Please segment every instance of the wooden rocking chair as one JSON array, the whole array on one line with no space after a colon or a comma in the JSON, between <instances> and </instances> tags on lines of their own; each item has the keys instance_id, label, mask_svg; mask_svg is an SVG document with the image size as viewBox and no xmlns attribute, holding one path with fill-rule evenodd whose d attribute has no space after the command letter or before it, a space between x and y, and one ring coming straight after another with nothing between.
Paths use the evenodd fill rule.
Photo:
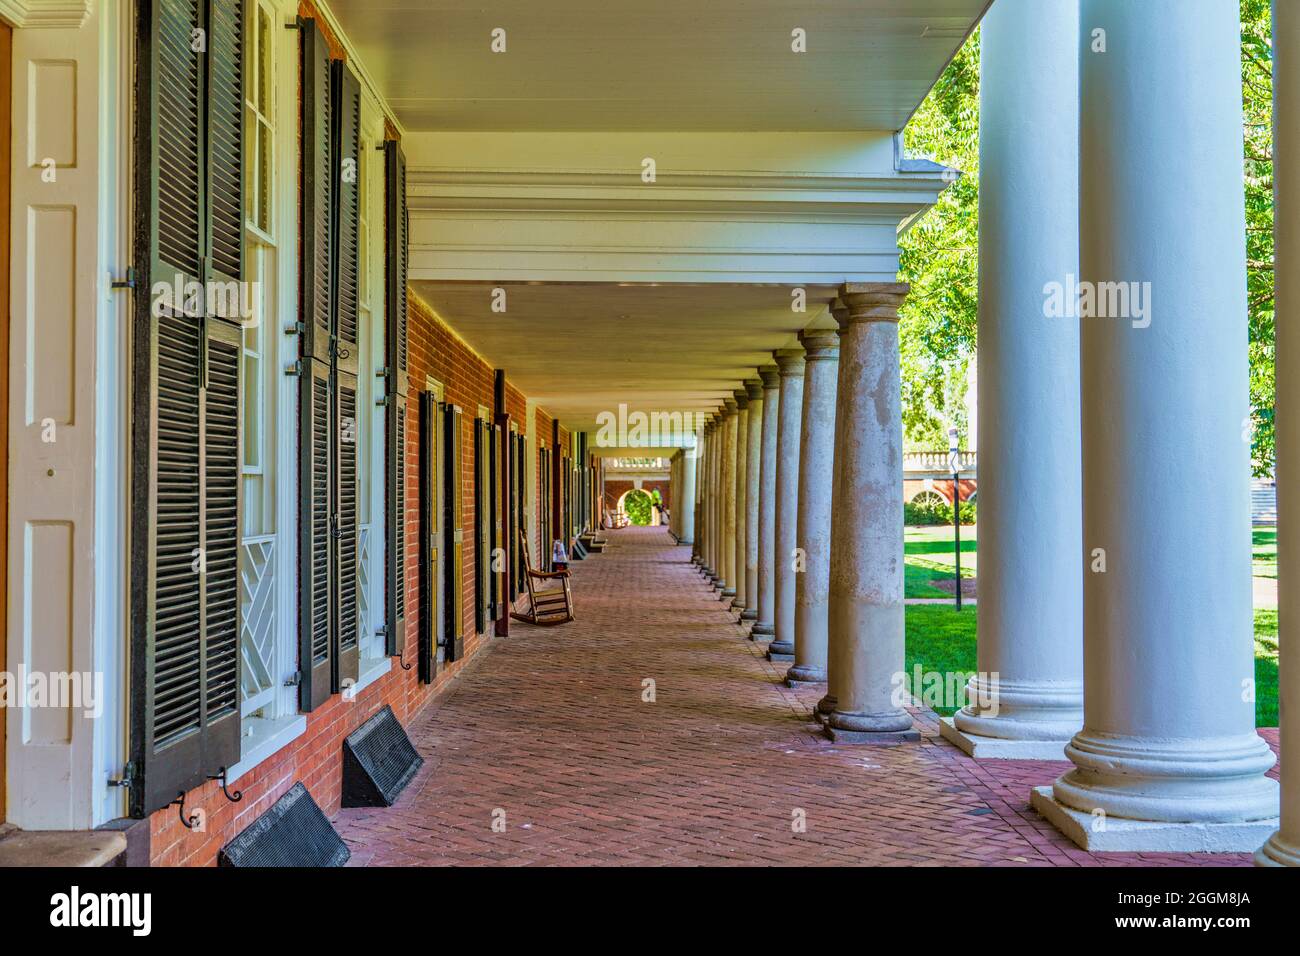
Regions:
<instances>
[{"instance_id":1,"label":"wooden rocking chair","mask_svg":"<svg viewBox=\"0 0 1300 956\"><path fill-rule=\"evenodd\" d=\"M526 612L511 612L511 617L524 622L541 626L553 626L574 621L573 604L568 571L545 572L534 570L531 564L526 536L521 528L519 534L519 546L523 555L526 573L525 580L530 605ZM545 587L546 582L559 581L559 586Z\"/></svg>"}]
</instances>

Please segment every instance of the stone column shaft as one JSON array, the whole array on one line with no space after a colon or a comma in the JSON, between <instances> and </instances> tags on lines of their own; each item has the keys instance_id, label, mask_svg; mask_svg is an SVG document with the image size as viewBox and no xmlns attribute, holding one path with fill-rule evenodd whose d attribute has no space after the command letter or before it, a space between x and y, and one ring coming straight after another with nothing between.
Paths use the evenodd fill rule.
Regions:
<instances>
[{"instance_id":1,"label":"stone column shaft","mask_svg":"<svg viewBox=\"0 0 1300 956\"><path fill-rule=\"evenodd\" d=\"M797 546L805 569L796 575L795 632L795 664L787 671L787 681L792 683L825 681L827 672L827 643L834 438L839 347L836 333L832 331L803 332L800 337L806 353L806 367L802 414L802 442L800 451Z\"/></svg>"},{"instance_id":2,"label":"stone column shaft","mask_svg":"<svg viewBox=\"0 0 1300 956\"><path fill-rule=\"evenodd\" d=\"M754 639L769 639L774 633L775 583L775 562L776 470L780 376L778 366L770 365L759 370L763 385L763 414L761 428L759 458L760 462L757 558L756 570L758 590L757 617L750 636Z\"/></svg>"},{"instance_id":3,"label":"stone column shaft","mask_svg":"<svg viewBox=\"0 0 1300 956\"><path fill-rule=\"evenodd\" d=\"M725 435L720 472L721 476L719 494L722 532L719 559L723 599L735 598L736 562L736 467L738 408L734 399L726 399Z\"/></svg>"},{"instance_id":4,"label":"stone column shaft","mask_svg":"<svg viewBox=\"0 0 1300 956\"><path fill-rule=\"evenodd\" d=\"M744 555L745 559L745 598L742 619L756 621L758 617L759 592L758 565L761 453L761 435L765 412L762 380L756 379L746 383L749 401L746 444L745 535Z\"/></svg>"},{"instance_id":5,"label":"stone column shaft","mask_svg":"<svg viewBox=\"0 0 1300 956\"><path fill-rule=\"evenodd\" d=\"M1078 319L1044 316L1044 289L1078 274L1078 0L999 0L982 25L979 346L979 413L984 426L979 456L979 537L978 672L967 687L967 706L940 725L944 736L975 757L1063 759L1064 746L1083 723L1083 595ZM1024 83L1024 64L1037 63L1034 83Z\"/></svg>"},{"instance_id":6,"label":"stone column shaft","mask_svg":"<svg viewBox=\"0 0 1300 956\"><path fill-rule=\"evenodd\" d=\"M1274 124L1276 369L1277 373L1275 409L1278 515L1279 678L1281 759L1281 811L1279 828L1255 856L1257 864L1300 866L1300 483L1300 361L1300 216L1300 8L1288 0L1273 3Z\"/></svg>"},{"instance_id":7,"label":"stone column shaft","mask_svg":"<svg viewBox=\"0 0 1300 956\"><path fill-rule=\"evenodd\" d=\"M694 544L696 537L695 506L696 496L697 468L700 440L697 434L692 445L683 451L680 461L681 484L680 505L675 498L673 506L674 512L680 511L679 533L683 543Z\"/></svg>"},{"instance_id":8,"label":"stone column shaft","mask_svg":"<svg viewBox=\"0 0 1300 956\"><path fill-rule=\"evenodd\" d=\"M780 375L780 396L778 402L778 421L773 561L774 584L773 639L768 648L768 658L774 661L793 660L795 627L796 583L794 560L797 537L800 456L805 368L804 349L797 347L774 352Z\"/></svg>"},{"instance_id":9,"label":"stone column shaft","mask_svg":"<svg viewBox=\"0 0 1300 956\"><path fill-rule=\"evenodd\" d=\"M1031 797L1034 807L1078 844L1094 850L1255 850L1277 826L1278 787L1265 775L1275 758L1255 729L1253 648L1249 487L1247 316L1239 9L1231 2L1083 0L1081 22L1107 36L1107 52L1094 55L1083 37L1080 67L1080 283L1123 283L1129 294L1128 309L1119 295L1081 321L1082 438L1084 539L1084 726L1065 749L1075 768Z\"/></svg>"},{"instance_id":10,"label":"stone column shaft","mask_svg":"<svg viewBox=\"0 0 1300 956\"><path fill-rule=\"evenodd\" d=\"M746 574L746 549L748 509L747 498L748 409L748 390L741 388L734 393L737 406L736 427L735 482L735 519L736 527L735 550L735 571L732 583L736 593L730 606L743 612L747 593Z\"/></svg>"},{"instance_id":11,"label":"stone column shaft","mask_svg":"<svg viewBox=\"0 0 1300 956\"><path fill-rule=\"evenodd\" d=\"M920 738L899 693L899 677L903 674L905 649L902 481L901 373L898 346L898 309L907 294L906 284L847 284L839 295L847 311L841 340L839 413L843 418L834 469L834 523L830 563L830 695L835 705L825 722L831 739L853 742Z\"/></svg>"}]
</instances>

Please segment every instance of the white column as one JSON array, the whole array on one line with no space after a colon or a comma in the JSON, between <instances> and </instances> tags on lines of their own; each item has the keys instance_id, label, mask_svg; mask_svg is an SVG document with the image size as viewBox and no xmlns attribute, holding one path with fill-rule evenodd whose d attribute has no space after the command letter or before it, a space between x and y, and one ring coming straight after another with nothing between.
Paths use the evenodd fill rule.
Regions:
<instances>
[{"instance_id":1,"label":"white column","mask_svg":"<svg viewBox=\"0 0 1300 956\"><path fill-rule=\"evenodd\" d=\"M1076 768L1033 794L1033 805L1079 845L1096 850L1255 850L1277 826L1278 784L1265 776L1275 759L1255 730L1249 479L1245 218L1242 185L1243 140L1238 7L1232 0L1083 0L1081 22L1106 39L1106 53L1093 53L1088 37L1081 43L1080 282L1132 284L1127 311L1118 296L1099 316L1081 320L1082 441L1085 568L1084 599L1085 725L1065 749Z\"/></svg>"},{"instance_id":2,"label":"white column","mask_svg":"<svg viewBox=\"0 0 1300 956\"><path fill-rule=\"evenodd\" d=\"M760 378L746 382L749 403L747 426L745 512L745 605L741 619L755 621L758 617L759 597L758 554L760 505L761 437L765 413L763 383Z\"/></svg>"},{"instance_id":3,"label":"white column","mask_svg":"<svg viewBox=\"0 0 1300 956\"><path fill-rule=\"evenodd\" d=\"M796 585L794 555L797 539L797 517L805 364L803 347L778 350L774 354L780 374L780 393L778 401L778 413L773 561L774 587L773 638L768 648L768 659L774 661L792 661L794 652Z\"/></svg>"},{"instance_id":4,"label":"white column","mask_svg":"<svg viewBox=\"0 0 1300 956\"><path fill-rule=\"evenodd\" d=\"M837 703L833 688L835 683L830 674L831 660L835 652L833 630L831 626L831 614L828 608L828 662L827 691L814 708L813 715L817 721L824 722L826 717L834 711ZM837 324L837 334L842 340L849 323L849 311L838 296L830 303L830 311ZM849 424L851 416L842 413L836 415L833 460L837 462L841 461L845 427ZM836 395L837 405L841 404L850 393L850 389L845 380L847 365L841 358L837 371ZM832 484L832 509L835 514L835 488ZM834 532L832 528L832 554L834 549Z\"/></svg>"},{"instance_id":5,"label":"white column","mask_svg":"<svg viewBox=\"0 0 1300 956\"><path fill-rule=\"evenodd\" d=\"M758 498L758 529L756 574L758 589L757 617L750 634L752 639L770 639L774 633L775 585L775 560L776 471L780 375L777 365L769 365L759 369L763 387L763 412L759 452L760 468Z\"/></svg>"},{"instance_id":6,"label":"white column","mask_svg":"<svg viewBox=\"0 0 1300 956\"><path fill-rule=\"evenodd\" d=\"M978 669L967 688L967 706L941 724L942 735L976 757L1062 760L1065 744L1083 724L1082 549L1078 319L1044 316L1044 289L1078 274L1078 75L1079 53L1078 0L999 0L986 16L981 27L979 357L983 368L978 401L986 428L979 459L979 529ZM1025 82L1025 64L1033 64L1033 83Z\"/></svg>"},{"instance_id":7,"label":"white column","mask_svg":"<svg viewBox=\"0 0 1300 956\"><path fill-rule=\"evenodd\" d=\"M1291 0L1273 3L1273 37L1274 127L1276 368L1283 371L1277 375L1275 410L1278 506L1279 679L1281 754L1281 825L1255 856L1257 864L1300 866L1300 497L1296 483L1300 477L1300 376L1300 331L1294 325L1300 321L1300 8Z\"/></svg>"},{"instance_id":8,"label":"white column","mask_svg":"<svg viewBox=\"0 0 1300 956\"><path fill-rule=\"evenodd\" d=\"M797 546L802 553L803 573L796 573L795 630L795 661L787 673L787 683L821 682L826 680L833 461L839 345L835 331L805 331L799 335L807 356L803 400L797 526Z\"/></svg>"},{"instance_id":9,"label":"white column","mask_svg":"<svg viewBox=\"0 0 1300 956\"><path fill-rule=\"evenodd\" d=\"M674 512L680 507L679 532L683 543L694 544L696 536L695 519L696 486L697 480L697 462L700 449L701 437L696 433L692 445L684 449L680 461L681 493L674 502Z\"/></svg>"},{"instance_id":10,"label":"white column","mask_svg":"<svg viewBox=\"0 0 1300 956\"><path fill-rule=\"evenodd\" d=\"M898 311L909 288L903 284L848 284L841 289L840 298L848 313L842 317L840 394L837 413L843 418L834 467L834 510L829 586L830 682L828 689L835 706L826 719L827 734L835 741L856 742L919 740L910 716L896 696L897 679L904 671L904 564L903 560L901 376L898 337Z\"/></svg>"},{"instance_id":11,"label":"white column","mask_svg":"<svg viewBox=\"0 0 1300 956\"><path fill-rule=\"evenodd\" d=\"M735 549L735 572L732 583L736 592L730 607L744 612L747 593L746 574L746 550L748 509L747 503L748 401L748 391L743 387L734 392L737 407L736 426L735 481L735 518L736 526Z\"/></svg>"},{"instance_id":12,"label":"white column","mask_svg":"<svg viewBox=\"0 0 1300 956\"><path fill-rule=\"evenodd\" d=\"M722 534L720 544L719 566L721 595L728 603L735 597L736 563L736 467L738 407L733 397L725 400L726 414L724 421L725 433L720 470L720 481L719 498L721 505L721 520Z\"/></svg>"}]
</instances>

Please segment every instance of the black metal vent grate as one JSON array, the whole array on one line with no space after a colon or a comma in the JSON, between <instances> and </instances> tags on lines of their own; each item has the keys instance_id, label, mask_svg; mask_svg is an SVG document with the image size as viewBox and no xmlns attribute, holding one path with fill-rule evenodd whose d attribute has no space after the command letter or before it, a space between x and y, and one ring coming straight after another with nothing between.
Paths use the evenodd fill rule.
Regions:
<instances>
[{"instance_id":1,"label":"black metal vent grate","mask_svg":"<svg viewBox=\"0 0 1300 956\"><path fill-rule=\"evenodd\" d=\"M218 860L219 866L238 867L342 867L350 857L350 852L303 784L299 781L267 811L222 849Z\"/></svg>"},{"instance_id":2,"label":"black metal vent grate","mask_svg":"<svg viewBox=\"0 0 1300 956\"><path fill-rule=\"evenodd\" d=\"M350 735L344 742L342 796L342 807L363 807L390 806L424 763L389 706L385 706Z\"/></svg>"}]
</instances>

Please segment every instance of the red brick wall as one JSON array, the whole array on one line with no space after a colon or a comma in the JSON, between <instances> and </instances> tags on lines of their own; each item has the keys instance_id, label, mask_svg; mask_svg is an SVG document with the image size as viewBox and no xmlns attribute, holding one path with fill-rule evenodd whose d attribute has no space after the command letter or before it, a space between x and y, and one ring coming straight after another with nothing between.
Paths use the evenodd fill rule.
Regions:
<instances>
[{"instance_id":1,"label":"red brick wall","mask_svg":"<svg viewBox=\"0 0 1300 956\"><path fill-rule=\"evenodd\" d=\"M941 495L947 502L951 503L952 497L952 484L951 479L933 479L930 488L926 488L925 479L905 479L904 484L904 501L909 502L917 495L926 490L931 490ZM977 480L972 478L960 478L959 483L959 490L962 501L967 501L976 490L977 486Z\"/></svg>"},{"instance_id":2,"label":"red brick wall","mask_svg":"<svg viewBox=\"0 0 1300 956\"><path fill-rule=\"evenodd\" d=\"M465 656L441 669L432 685L419 684L417 668L405 672L395 660L391 671L361 691L353 702L336 695L307 717L307 730L303 735L239 779L234 787L245 794L238 804L229 803L214 782L186 794L186 812L201 811L205 818L203 831L189 831L181 825L176 807L162 809L151 816L151 859L154 865L213 865L222 846L247 827L300 779L326 814L334 817L340 806L343 739L387 703L405 725L491 640L474 632L474 476L473 419L480 404L494 410L494 370L449 330L411 289L408 328L410 387L408 402L406 527L407 571L406 660L413 661L417 649L418 605L416 566L418 547L418 395L430 377L444 384L444 399L462 407L462 522L465 529L464 578ZM506 408L524 424L526 396L508 384ZM551 418L539 410L537 418L549 443ZM567 433L562 433L562 441L567 448Z\"/></svg>"}]
</instances>

